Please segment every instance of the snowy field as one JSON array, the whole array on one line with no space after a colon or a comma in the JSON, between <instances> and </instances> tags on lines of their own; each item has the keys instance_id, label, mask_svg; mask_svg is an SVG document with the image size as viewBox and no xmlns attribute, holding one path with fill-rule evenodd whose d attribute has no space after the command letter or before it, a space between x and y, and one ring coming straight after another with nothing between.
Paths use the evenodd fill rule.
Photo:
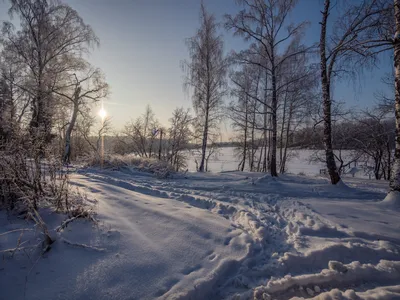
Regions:
<instances>
[{"instance_id":1,"label":"snowy field","mask_svg":"<svg viewBox=\"0 0 400 300\"><path fill-rule=\"evenodd\" d=\"M323 162L310 162L310 157L314 154L315 150L289 150L289 156L287 164L287 173L298 175L301 174L312 176L319 175L319 170L327 168L326 167ZM225 148L220 148L211 157L208 165L210 172L215 172L236 171L238 168L238 159L235 155L235 148L231 147L223 147ZM192 151L189 156L187 162L189 171L196 171L196 167L195 160L200 161L200 155ZM361 169L355 177L365 177ZM323 152L320 150L320 156L324 158Z\"/></svg>"},{"instance_id":2,"label":"snowy field","mask_svg":"<svg viewBox=\"0 0 400 300\"><path fill-rule=\"evenodd\" d=\"M158 179L152 175L126 168L118 171L91 169L80 170L71 175L73 185L87 193L88 199L94 202L97 213L98 225L84 220L73 221L65 230L58 232L54 229L62 222L63 216L43 210L44 218L51 232L57 239L51 250L43 256L17 251L4 253L0 263L0 299L209 299L400 299L400 209L389 202L382 202L388 190L388 182L348 177L338 186L329 185L326 178L315 176L323 166L307 164L304 152L289 163L289 172L296 174L303 173L310 176L286 175L275 178L261 174L233 171L238 164L227 154L209 165L215 173L199 174L195 173L177 174L168 179ZM20 240L26 247L35 240L36 232L1 234L26 227L26 222L1 211L0 216L0 250L14 248Z\"/></svg>"}]
</instances>

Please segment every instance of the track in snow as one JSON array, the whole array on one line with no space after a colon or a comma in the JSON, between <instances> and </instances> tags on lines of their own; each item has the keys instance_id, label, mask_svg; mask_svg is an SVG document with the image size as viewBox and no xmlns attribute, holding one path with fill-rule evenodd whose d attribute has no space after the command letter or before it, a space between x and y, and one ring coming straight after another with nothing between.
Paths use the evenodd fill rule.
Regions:
<instances>
[{"instance_id":1,"label":"track in snow","mask_svg":"<svg viewBox=\"0 0 400 300\"><path fill-rule=\"evenodd\" d=\"M364 232L360 229L361 225L353 220L347 225L349 219L360 218L353 215L335 213L336 217L331 217L324 209L323 201L338 202L338 209L347 205L366 205L374 209L374 220L388 214L377 208L374 202L382 196L380 191L344 187L335 189L326 184L325 180L302 177L283 176L277 180L267 176L260 178L258 174L230 172L223 174L190 174L173 179L161 180L126 170L118 173L110 172L88 172L80 182L90 182L91 189L96 184L103 184L102 191L109 186L140 194L140 198L149 197L148 204L161 205L191 207L211 214L243 238L239 244L247 250L243 257L233 259L227 268L230 272L222 272L208 281L207 287L201 293L196 286L197 296L187 291L182 294L185 299L189 294L198 299L206 295L210 299L232 298L245 299L253 296L253 288L265 298L268 293L268 285L273 286L275 278L283 278L289 274L294 278L308 274L318 274L328 267L329 261L336 260L344 264L350 264L358 260L361 264L371 264L378 265L380 260L400 261L399 252L400 237L393 232ZM313 280L319 276L315 275L307 285L299 289L299 281L291 279L290 292L275 289L271 294L274 298L288 299L288 297L318 295L315 290ZM356 281L348 280L320 284L319 294L336 288L362 290L378 287L381 283L373 282L367 278L360 283ZM178 280L173 287L166 286L163 298L179 293L181 282ZM400 223L400 218L396 215L391 215L385 225L392 228ZM400 284L400 279L396 274L387 284ZM224 245L230 245L232 238L228 235L222 239ZM191 280L199 280L204 275L200 273ZM344 222L337 222L339 214ZM152 234L148 229L144 229L145 234ZM323 213L317 213L315 207Z\"/></svg>"}]
</instances>

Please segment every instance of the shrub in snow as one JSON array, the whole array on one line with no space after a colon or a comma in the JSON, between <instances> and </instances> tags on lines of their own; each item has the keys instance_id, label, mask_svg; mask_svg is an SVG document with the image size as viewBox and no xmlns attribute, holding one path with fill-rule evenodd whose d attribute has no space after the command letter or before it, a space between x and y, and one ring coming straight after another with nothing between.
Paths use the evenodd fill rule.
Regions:
<instances>
[{"instance_id":1,"label":"shrub in snow","mask_svg":"<svg viewBox=\"0 0 400 300\"><path fill-rule=\"evenodd\" d=\"M105 168L119 170L119 169L128 168L133 170L155 174L159 178L167 178L171 176L174 172L173 168L168 162L162 161L152 158L147 158L139 157L135 155L131 154L125 155L106 155L104 159L103 166ZM93 167L101 167L101 162L97 156L86 158L86 165Z\"/></svg>"},{"instance_id":2,"label":"shrub in snow","mask_svg":"<svg viewBox=\"0 0 400 300\"><path fill-rule=\"evenodd\" d=\"M14 151L0 153L0 206L7 209L22 211L36 210L42 206L50 206L59 211L64 211L68 209L68 177L66 173L62 172L62 166L56 159L42 159L36 160L30 159L27 152L23 150L12 150Z\"/></svg>"},{"instance_id":3,"label":"shrub in snow","mask_svg":"<svg viewBox=\"0 0 400 300\"><path fill-rule=\"evenodd\" d=\"M41 247L43 252L48 251L55 239L41 215L42 209L64 213L67 213L67 218L79 218L91 216L83 198L79 193L74 193L70 191L68 174L64 170L60 160L47 156L47 159L42 158L38 155L35 155L35 159L29 158L32 151L24 149L21 147L13 147L14 143L2 148L0 152L0 209L5 209L10 210L23 217L28 221L32 221L35 223L28 225L40 230L43 236ZM17 245L17 250L22 248ZM64 227L68 224L64 222Z\"/></svg>"}]
</instances>

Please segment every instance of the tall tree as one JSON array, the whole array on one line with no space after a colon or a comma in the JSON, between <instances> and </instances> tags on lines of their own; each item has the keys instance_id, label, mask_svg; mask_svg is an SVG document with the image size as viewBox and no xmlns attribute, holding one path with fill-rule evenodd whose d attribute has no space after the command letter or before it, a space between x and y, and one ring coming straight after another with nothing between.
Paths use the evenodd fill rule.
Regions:
<instances>
[{"instance_id":1,"label":"tall tree","mask_svg":"<svg viewBox=\"0 0 400 300\"><path fill-rule=\"evenodd\" d=\"M176 108L173 112L173 116L169 119L170 125L167 131L169 144L167 149L168 151L167 159L175 169L177 171L184 169L186 166L187 157L186 154L187 150L192 134L191 130L192 120L189 109L180 108Z\"/></svg>"},{"instance_id":2,"label":"tall tree","mask_svg":"<svg viewBox=\"0 0 400 300\"><path fill-rule=\"evenodd\" d=\"M394 159L390 184L390 188L395 191L400 192L400 0L394 0L394 11L395 29L395 33L393 42L394 46L394 57L395 79L395 109L396 131L395 135L396 137Z\"/></svg>"},{"instance_id":3,"label":"tall tree","mask_svg":"<svg viewBox=\"0 0 400 300\"><path fill-rule=\"evenodd\" d=\"M320 62L321 82L324 114L323 118L324 124L324 142L327 168L330 178L332 184L337 184L340 180L340 176L336 164L333 151L332 140L331 108L332 104L331 91L334 76L337 80L341 74L354 75L354 70L360 67L364 67L369 60L376 58L377 53L387 50L387 44L383 42L380 34L383 27L387 25L382 14L388 10L388 0L364 0L360 2L344 2L345 6L341 8L342 13L337 17L332 34L328 35L327 30L329 17L332 9L331 4L331 0L325 0L322 15L320 38Z\"/></svg>"},{"instance_id":4,"label":"tall tree","mask_svg":"<svg viewBox=\"0 0 400 300\"><path fill-rule=\"evenodd\" d=\"M229 117L231 120L232 127L238 134L237 138L240 138L240 144L237 150L240 161L237 168L241 171L244 171L247 157L249 157L249 166L251 170L251 154L249 150L249 142L251 117L250 114L251 99L248 95L250 91L252 83L251 70L249 66L244 66L240 71L232 72L231 79L235 86L232 90L232 95L236 97L236 101L232 101L228 107Z\"/></svg>"},{"instance_id":5,"label":"tall tree","mask_svg":"<svg viewBox=\"0 0 400 300\"><path fill-rule=\"evenodd\" d=\"M14 63L22 66L24 82L21 86L30 96L31 118L29 126L32 139L42 152L45 145L50 141L52 124L52 117L54 113L55 98L51 91L62 73L69 71L76 65L76 60L80 60L83 53L87 52L90 46L97 44L98 40L90 26L86 25L76 11L67 5L63 5L56 1L38 0L11 0L10 14L19 17L20 23L19 29L16 31L11 23L6 22L3 26L3 42L5 51L13 53Z\"/></svg>"},{"instance_id":6,"label":"tall tree","mask_svg":"<svg viewBox=\"0 0 400 300\"><path fill-rule=\"evenodd\" d=\"M188 39L187 44L190 56L190 61L184 61L184 67L189 75L186 77L185 86L193 88L193 106L202 130L202 138L201 158L200 165L198 169L201 172L205 171L205 165L207 146L209 139L210 130L217 127L219 122L222 117L221 109L223 104L223 98L226 93L226 84L227 62L223 54L223 41L221 36L217 33L218 27L214 15L208 13L202 2L200 17L200 28L194 37Z\"/></svg>"},{"instance_id":7,"label":"tall tree","mask_svg":"<svg viewBox=\"0 0 400 300\"><path fill-rule=\"evenodd\" d=\"M266 92L271 91L271 105L266 104L266 99L262 100L257 97L254 98L265 105L265 109L264 114L271 114L271 139L272 143L271 151L270 170L272 176L277 176L277 136L278 124L277 117L278 103L280 95L287 85L291 84L299 78L284 83L280 80L281 70L287 59L303 54L308 49L300 43L307 22L303 22L296 25L288 24L288 17L298 1L292 0L239 0L238 3L242 5L244 9L239 12L236 16L227 15L225 25L227 29L232 29L235 35L241 36L246 40L251 40L253 43L249 50L243 52L240 58L242 63L258 65L265 70L265 79L270 78L270 88L266 83L264 88ZM285 48L284 45L290 45Z\"/></svg>"}]
</instances>

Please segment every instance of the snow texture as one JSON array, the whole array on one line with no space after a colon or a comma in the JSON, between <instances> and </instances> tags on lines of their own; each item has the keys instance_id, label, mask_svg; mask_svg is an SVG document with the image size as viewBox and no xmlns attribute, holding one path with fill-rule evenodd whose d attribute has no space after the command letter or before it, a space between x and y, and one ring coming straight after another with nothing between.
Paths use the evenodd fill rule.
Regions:
<instances>
[{"instance_id":1,"label":"snow texture","mask_svg":"<svg viewBox=\"0 0 400 300\"><path fill-rule=\"evenodd\" d=\"M0 299L271 299L400 299L400 214L392 207L398 195L390 196L382 202L388 190L387 182L347 176L339 186L331 186L326 178L294 175L282 175L277 178L249 172L195 173L174 173L168 178L160 178L155 174L133 168L101 169L93 168L79 169L71 175L72 184L87 194L95 207L99 223L95 225L86 220L76 219L63 230L56 230L67 217L48 210L41 210L43 217L56 241L47 253L40 255L40 231L26 230L31 223L7 212L0 212L0 247L3 257L0 263Z\"/></svg>"}]
</instances>

